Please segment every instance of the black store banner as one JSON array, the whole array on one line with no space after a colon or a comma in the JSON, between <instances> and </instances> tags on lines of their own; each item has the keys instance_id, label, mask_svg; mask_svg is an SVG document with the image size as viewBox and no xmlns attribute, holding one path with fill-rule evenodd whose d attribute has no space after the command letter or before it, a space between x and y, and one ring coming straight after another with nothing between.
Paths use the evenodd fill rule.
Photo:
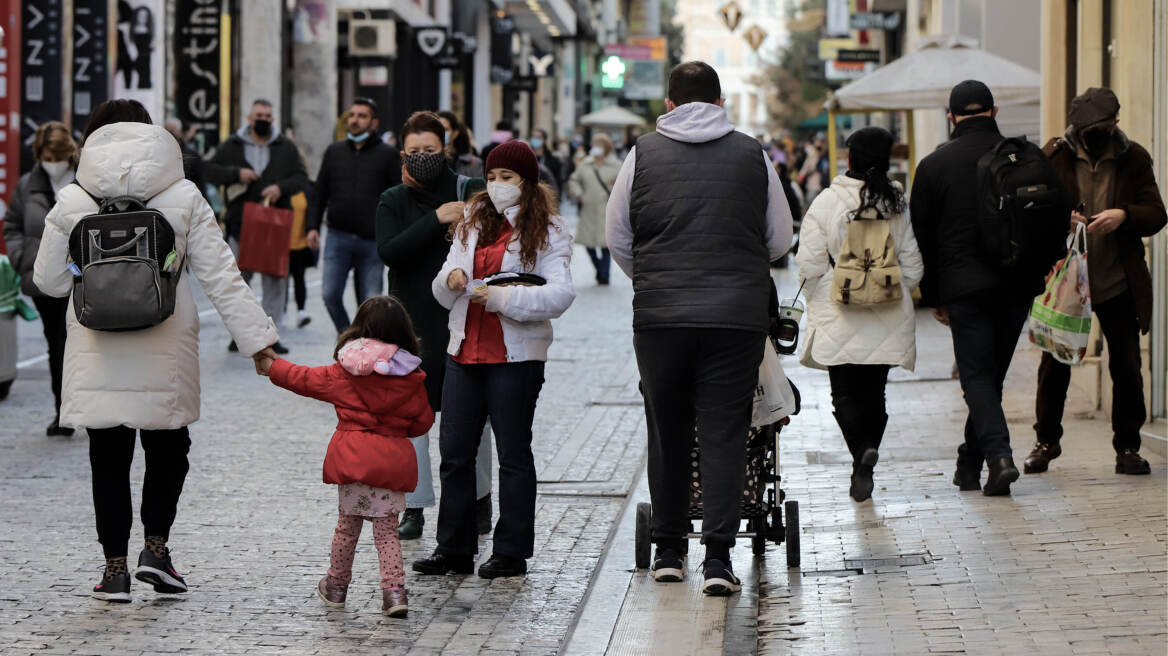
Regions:
<instances>
[{"instance_id":1,"label":"black store banner","mask_svg":"<svg viewBox=\"0 0 1168 656\"><path fill-rule=\"evenodd\" d=\"M22 174L31 169L34 163L32 148L37 127L44 122L62 119L62 26L63 0L23 0L22 18L21 91L21 147L20 170Z\"/></svg>"},{"instance_id":2,"label":"black store banner","mask_svg":"<svg viewBox=\"0 0 1168 656\"><path fill-rule=\"evenodd\" d=\"M195 146L202 154L219 144L220 96L220 0L177 0L175 14L176 107L178 117L196 130Z\"/></svg>"},{"instance_id":3,"label":"black store banner","mask_svg":"<svg viewBox=\"0 0 1168 656\"><path fill-rule=\"evenodd\" d=\"M73 14L72 99L72 130L75 138L80 141L93 110L109 98L108 32L109 26L109 7L107 3L75 1Z\"/></svg>"}]
</instances>

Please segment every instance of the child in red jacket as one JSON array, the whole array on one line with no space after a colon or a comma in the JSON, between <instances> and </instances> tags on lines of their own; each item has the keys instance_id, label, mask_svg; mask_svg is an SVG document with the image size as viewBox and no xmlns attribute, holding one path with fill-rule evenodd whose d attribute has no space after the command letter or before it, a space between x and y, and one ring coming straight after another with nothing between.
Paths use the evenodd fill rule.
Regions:
<instances>
[{"instance_id":1,"label":"child in red jacket","mask_svg":"<svg viewBox=\"0 0 1168 656\"><path fill-rule=\"evenodd\" d=\"M325 483L339 485L339 514L328 573L318 584L317 593L327 606L344 607L356 544L365 519L371 519L378 553L383 595L382 612L392 617L406 616L408 609L402 557L398 534L398 514L404 510L404 493L415 489L418 475L415 454L408 438L425 434L435 421L424 387L425 373L419 370L419 343L407 312L397 300L388 296L371 297L361 305L351 326L339 336L334 356L336 364L309 368L278 359L260 362L260 372L270 376L273 383L301 395L333 403L338 417L338 425L327 449L323 477Z\"/></svg>"}]
</instances>

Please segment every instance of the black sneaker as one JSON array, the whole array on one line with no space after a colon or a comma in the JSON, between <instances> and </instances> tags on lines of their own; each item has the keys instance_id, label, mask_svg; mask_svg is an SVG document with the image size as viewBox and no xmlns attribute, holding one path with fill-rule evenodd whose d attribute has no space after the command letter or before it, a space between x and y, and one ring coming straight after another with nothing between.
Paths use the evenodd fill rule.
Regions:
<instances>
[{"instance_id":1,"label":"black sneaker","mask_svg":"<svg viewBox=\"0 0 1168 656\"><path fill-rule=\"evenodd\" d=\"M741 587L741 582L733 573L730 563L714 559L707 559L702 565L705 579L702 589L702 593L713 596L727 596L739 591Z\"/></svg>"},{"instance_id":2,"label":"black sneaker","mask_svg":"<svg viewBox=\"0 0 1168 656\"><path fill-rule=\"evenodd\" d=\"M681 582L684 577L684 567L685 555L671 548L658 548L651 568L653 579L657 582Z\"/></svg>"},{"instance_id":3,"label":"black sneaker","mask_svg":"<svg viewBox=\"0 0 1168 656\"><path fill-rule=\"evenodd\" d=\"M92 589L92 597L100 600L117 603L130 603L132 599L130 593L130 578L128 573L123 572L107 579L103 574L103 579Z\"/></svg>"},{"instance_id":4,"label":"black sneaker","mask_svg":"<svg viewBox=\"0 0 1168 656\"><path fill-rule=\"evenodd\" d=\"M271 347L274 352L280 355L284 355L289 353L289 350L285 347L279 342L275 342Z\"/></svg>"},{"instance_id":5,"label":"black sneaker","mask_svg":"<svg viewBox=\"0 0 1168 656\"><path fill-rule=\"evenodd\" d=\"M1117 474L1140 475L1146 475L1151 473L1150 463L1139 455L1137 450L1130 449L1126 449L1117 453L1115 470Z\"/></svg>"},{"instance_id":6,"label":"black sneaker","mask_svg":"<svg viewBox=\"0 0 1168 656\"><path fill-rule=\"evenodd\" d=\"M188 588L184 580L175 570L168 552L165 558L158 558L150 549L146 548L140 554L137 567L133 572L134 577L141 581L153 585L155 591L159 593L174 594L187 592Z\"/></svg>"}]
</instances>

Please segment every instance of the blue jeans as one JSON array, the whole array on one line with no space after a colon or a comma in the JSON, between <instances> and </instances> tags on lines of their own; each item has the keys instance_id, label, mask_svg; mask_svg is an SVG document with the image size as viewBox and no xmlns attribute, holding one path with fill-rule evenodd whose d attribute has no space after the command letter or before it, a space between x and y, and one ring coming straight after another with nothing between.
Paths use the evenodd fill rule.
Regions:
<instances>
[{"instance_id":1,"label":"blue jeans","mask_svg":"<svg viewBox=\"0 0 1168 656\"><path fill-rule=\"evenodd\" d=\"M383 264L378 254L375 240L365 239L353 234L330 228L325 239L322 278L322 289L324 303L338 333L343 332L350 324L350 319L344 305L343 296L350 272L354 271L354 282L358 305L371 297L382 293L385 276Z\"/></svg>"},{"instance_id":2,"label":"blue jeans","mask_svg":"<svg viewBox=\"0 0 1168 656\"><path fill-rule=\"evenodd\" d=\"M597 273L597 282L608 283L610 276L611 254L609 248L598 248L586 247L585 249Z\"/></svg>"},{"instance_id":3,"label":"blue jeans","mask_svg":"<svg viewBox=\"0 0 1168 656\"><path fill-rule=\"evenodd\" d=\"M1003 457L1012 457L1009 432L1002 404L1003 383L1033 301L1029 298L1011 298L1004 293L993 294L981 293L950 302L947 306L956 362L964 397L969 411L964 432L964 442L958 449L957 468L963 470L980 472L984 462Z\"/></svg>"},{"instance_id":4,"label":"blue jeans","mask_svg":"<svg viewBox=\"0 0 1168 656\"><path fill-rule=\"evenodd\" d=\"M437 528L437 552L450 555L472 555L477 552L478 540L475 509L476 491L476 457L485 424L489 417L499 462L499 516L493 535L493 550L495 554L517 558L529 558L533 555L536 494L536 470L531 446L533 421L537 400L543 384L545 363L540 361L512 363L462 365L448 358L444 383L440 443L440 474L442 487Z\"/></svg>"},{"instance_id":5,"label":"blue jeans","mask_svg":"<svg viewBox=\"0 0 1168 656\"><path fill-rule=\"evenodd\" d=\"M418 437L409 438L415 450L418 469L418 482L414 491L405 493L406 509L418 509L433 507L436 503L430 457L430 432ZM491 430L488 422L483 432L476 458L476 499L481 499L491 493L493 472L493 455L491 443Z\"/></svg>"}]
</instances>

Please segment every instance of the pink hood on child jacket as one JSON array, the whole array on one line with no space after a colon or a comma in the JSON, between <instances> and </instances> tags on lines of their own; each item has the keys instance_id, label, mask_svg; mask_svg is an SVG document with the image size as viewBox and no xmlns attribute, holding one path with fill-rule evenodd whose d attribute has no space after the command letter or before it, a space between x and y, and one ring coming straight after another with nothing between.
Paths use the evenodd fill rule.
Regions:
<instances>
[{"instance_id":1,"label":"pink hood on child jacket","mask_svg":"<svg viewBox=\"0 0 1168 656\"><path fill-rule=\"evenodd\" d=\"M416 370L421 365L421 359L398 346L367 338L359 338L346 343L338 353L338 363L349 373L356 376L365 376L375 373L388 376L404 376Z\"/></svg>"}]
</instances>

